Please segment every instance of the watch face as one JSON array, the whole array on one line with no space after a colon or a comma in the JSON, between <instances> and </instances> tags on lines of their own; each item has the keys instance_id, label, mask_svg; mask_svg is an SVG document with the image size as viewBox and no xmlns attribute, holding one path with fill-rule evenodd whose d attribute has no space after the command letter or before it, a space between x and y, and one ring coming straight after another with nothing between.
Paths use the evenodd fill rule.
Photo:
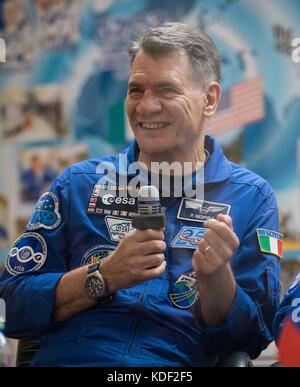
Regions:
<instances>
[{"instance_id":1,"label":"watch face","mask_svg":"<svg viewBox=\"0 0 300 387\"><path fill-rule=\"evenodd\" d=\"M97 276L96 275L92 275L88 277L86 281L86 290L89 296L94 297L94 298L101 297L103 294L104 288L104 284L102 280Z\"/></svg>"}]
</instances>

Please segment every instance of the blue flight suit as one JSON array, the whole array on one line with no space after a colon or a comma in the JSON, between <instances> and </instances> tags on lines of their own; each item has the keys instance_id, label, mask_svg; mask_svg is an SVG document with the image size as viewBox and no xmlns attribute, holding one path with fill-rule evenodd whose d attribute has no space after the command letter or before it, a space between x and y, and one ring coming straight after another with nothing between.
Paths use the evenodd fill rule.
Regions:
<instances>
[{"instance_id":1,"label":"blue flight suit","mask_svg":"<svg viewBox=\"0 0 300 387\"><path fill-rule=\"evenodd\" d=\"M137 211L136 200L119 198L121 191L128 187L110 184L108 194L103 195L103 187L99 182L100 174L96 173L100 161L116 164L119 174L126 166L118 164L119 158L115 156L81 162L66 169L54 182L49 192L42 196L27 226L27 232L17 240L7 259L6 268L1 280L0 295L7 301L7 336L18 338L27 335L40 336L41 346L33 361L33 365L64 366L199 366L214 365L217 359L230 351L237 350L247 351L252 357L257 357L273 338L272 324L274 315L279 305L279 258L272 254L261 251L257 235L257 229L278 231L278 211L273 192L268 183L253 173L227 160L219 144L211 136L206 136L205 145L210 157L204 168L204 201L176 197L169 202L165 210L166 220L165 240L167 245L166 255L167 269L160 277L117 292L111 302L96 305L63 323L54 322L52 318L56 285L65 272L107 256L131 228L130 215ZM240 245L230 261L237 283L236 294L223 327L206 328L194 311L197 294L195 274L192 268L192 255L203 233L203 220L216 217L220 213L228 214L232 217L234 230L240 241ZM137 145L134 140L122 154L129 164L136 160ZM113 197L114 189L117 195Z\"/></svg>"},{"instance_id":2,"label":"blue flight suit","mask_svg":"<svg viewBox=\"0 0 300 387\"><path fill-rule=\"evenodd\" d=\"M274 331L276 340L278 340L281 332L287 319L290 318L300 327L300 272L299 272L294 282L286 292L282 300L278 311L276 314L274 321ZM299 344L300 347L300 341Z\"/></svg>"}]
</instances>

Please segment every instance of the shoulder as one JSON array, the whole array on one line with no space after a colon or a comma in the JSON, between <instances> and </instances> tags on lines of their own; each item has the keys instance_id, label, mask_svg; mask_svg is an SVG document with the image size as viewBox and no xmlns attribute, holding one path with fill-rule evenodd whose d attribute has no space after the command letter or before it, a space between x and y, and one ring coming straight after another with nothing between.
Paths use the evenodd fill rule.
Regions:
<instances>
[{"instance_id":1,"label":"shoulder","mask_svg":"<svg viewBox=\"0 0 300 387\"><path fill-rule=\"evenodd\" d=\"M273 193L273 190L269 183L263 178L252 171L251 171L246 168L232 162L231 161L232 171L229 180L232 184L238 184L248 186L249 188L253 187L253 188L258 190L262 195L267 196Z\"/></svg>"},{"instance_id":2,"label":"shoulder","mask_svg":"<svg viewBox=\"0 0 300 387\"><path fill-rule=\"evenodd\" d=\"M230 176L228 180L231 184L235 185L239 185L246 191L255 195L258 200L265 201L270 207L277 208L275 197L273 190L270 184L265 179L253 172L244 167L234 163L230 162L232 168Z\"/></svg>"},{"instance_id":3,"label":"shoulder","mask_svg":"<svg viewBox=\"0 0 300 387\"><path fill-rule=\"evenodd\" d=\"M73 175L90 174L99 174L104 173L105 168L109 166L113 166L117 167L118 157L114 155L104 156L105 157L91 159L78 162L66 168L56 179L59 180L68 182Z\"/></svg>"},{"instance_id":4,"label":"shoulder","mask_svg":"<svg viewBox=\"0 0 300 387\"><path fill-rule=\"evenodd\" d=\"M99 169L100 169L102 164L104 168L105 166L106 165L111 164L116 165L118 157L114 155L110 155L108 156L104 156L104 157L86 160L73 164L70 168L70 174L86 174L84 173L90 174L94 174L99 173Z\"/></svg>"}]
</instances>

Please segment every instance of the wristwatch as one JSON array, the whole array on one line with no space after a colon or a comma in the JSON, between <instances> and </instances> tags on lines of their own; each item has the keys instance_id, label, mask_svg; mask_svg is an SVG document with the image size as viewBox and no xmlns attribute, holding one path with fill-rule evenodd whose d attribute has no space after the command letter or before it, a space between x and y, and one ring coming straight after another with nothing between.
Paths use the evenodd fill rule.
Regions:
<instances>
[{"instance_id":1,"label":"wristwatch","mask_svg":"<svg viewBox=\"0 0 300 387\"><path fill-rule=\"evenodd\" d=\"M85 288L87 293L90 298L96 299L100 302L104 302L108 301L113 298L111 297L113 296L108 296L107 291L106 285L103 277L99 270L100 264L100 262L97 263L89 265L85 284Z\"/></svg>"}]
</instances>

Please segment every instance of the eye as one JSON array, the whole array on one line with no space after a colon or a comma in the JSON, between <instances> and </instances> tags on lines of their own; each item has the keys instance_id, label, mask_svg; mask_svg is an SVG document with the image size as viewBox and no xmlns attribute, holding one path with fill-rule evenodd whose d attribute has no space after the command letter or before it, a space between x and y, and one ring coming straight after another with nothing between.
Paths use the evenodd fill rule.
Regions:
<instances>
[{"instance_id":1,"label":"eye","mask_svg":"<svg viewBox=\"0 0 300 387\"><path fill-rule=\"evenodd\" d=\"M130 95L132 97L139 97L143 94L143 90L142 89L137 87L134 87L128 90L128 95Z\"/></svg>"},{"instance_id":2,"label":"eye","mask_svg":"<svg viewBox=\"0 0 300 387\"><path fill-rule=\"evenodd\" d=\"M174 88L170 87L164 87L159 90L160 95L164 97L170 98L176 95L177 94L178 94L176 90Z\"/></svg>"}]
</instances>

